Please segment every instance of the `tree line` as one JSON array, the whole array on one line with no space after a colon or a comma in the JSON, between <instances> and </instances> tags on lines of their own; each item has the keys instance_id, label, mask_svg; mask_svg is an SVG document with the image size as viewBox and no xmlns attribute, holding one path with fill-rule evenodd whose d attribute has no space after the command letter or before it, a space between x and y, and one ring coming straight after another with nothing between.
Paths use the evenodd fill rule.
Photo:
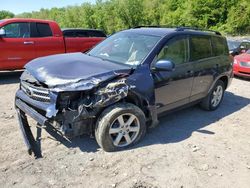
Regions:
<instances>
[{"instance_id":1,"label":"tree line","mask_svg":"<svg viewBox=\"0 0 250 188\"><path fill-rule=\"evenodd\" d=\"M39 11L35 11L28 13L24 13L17 15L7 11L0 11L0 19L12 17L35 18L54 20L58 22L60 26L68 28L71 27L96 28L104 30L106 33L110 34L120 30L142 25L163 25L171 27L178 26L189 26L217 30L223 33L239 35L244 34L250 34L250 4L249 0L97 0L95 4L86 3L76 6L70 6L63 8L42 9Z\"/></svg>"}]
</instances>

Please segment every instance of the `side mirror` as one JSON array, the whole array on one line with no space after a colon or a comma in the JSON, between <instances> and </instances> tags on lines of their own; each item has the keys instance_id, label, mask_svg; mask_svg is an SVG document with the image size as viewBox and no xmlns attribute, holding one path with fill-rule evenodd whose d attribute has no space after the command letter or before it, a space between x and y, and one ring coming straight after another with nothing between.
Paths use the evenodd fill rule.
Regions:
<instances>
[{"instance_id":1,"label":"side mirror","mask_svg":"<svg viewBox=\"0 0 250 188\"><path fill-rule=\"evenodd\" d=\"M159 71L173 71L173 70L175 67L175 65L172 61L168 60L160 60L156 62L153 68L154 70Z\"/></svg>"},{"instance_id":2,"label":"side mirror","mask_svg":"<svg viewBox=\"0 0 250 188\"><path fill-rule=\"evenodd\" d=\"M0 37L2 37L6 35L5 30L4 29L0 29Z\"/></svg>"}]
</instances>

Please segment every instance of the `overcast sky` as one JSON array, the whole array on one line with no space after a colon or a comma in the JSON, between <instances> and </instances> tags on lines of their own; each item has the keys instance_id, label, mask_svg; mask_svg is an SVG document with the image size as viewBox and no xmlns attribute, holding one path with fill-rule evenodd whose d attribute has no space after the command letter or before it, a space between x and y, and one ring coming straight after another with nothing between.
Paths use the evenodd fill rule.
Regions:
<instances>
[{"instance_id":1,"label":"overcast sky","mask_svg":"<svg viewBox=\"0 0 250 188\"><path fill-rule=\"evenodd\" d=\"M95 0L0 0L0 10L6 10L14 13L15 14L19 14L25 12L37 11L41 9L42 8L46 8L59 7L57 8L64 7L70 5L79 5L85 2L95 3Z\"/></svg>"}]
</instances>

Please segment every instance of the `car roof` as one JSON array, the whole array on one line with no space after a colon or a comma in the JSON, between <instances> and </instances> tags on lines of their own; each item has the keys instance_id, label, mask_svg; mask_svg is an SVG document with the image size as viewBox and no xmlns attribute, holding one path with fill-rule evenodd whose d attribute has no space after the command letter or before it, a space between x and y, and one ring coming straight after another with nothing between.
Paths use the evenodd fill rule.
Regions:
<instances>
[{"instance_id":1,"label":"car roof","mask_svg":"<svg viewBox=\"0 0 250 188\"><path fill-rule=\"evenodd\" d=\"M148 35L153 35L162 37L167 35L168 34L172 33L176 30L172 28L148 28L144 27L146 28L133 28L128 30L124 30L125 32L129 32Z\"/></svg>"},{"instance_id":2,"label":"car roof","mask_svg":"<svg viewBox=\"0 0 250 188\"><path fill-rule=\"evenodd\" d=\"M2 21L7 22L11 21L12 22L46 22L44 23L50 22L57 23L55 21L49 20L40 19L26 18L11 18L7 19L3 19Z\"/></svg>"},{"instance_id":3,"label":"car roof","mask_svg":"<svg viewBox=\"0 0 250 188\"><path fill-rule=\"evenodd\" d=\"M123 32L129 32L143 34L148 35L152 35L162 37L172 34L181 32L185 34L190 34L203 35L207 35L220 36L221 38L221 34L219 32L210 30L200 30L196 28L192 29L193 28L187 28L183 27L184 29L176 27L177 28L172 28L154 27L141 27L139 28L134 28L122 31Z\"/></svg>"}]
</instances>

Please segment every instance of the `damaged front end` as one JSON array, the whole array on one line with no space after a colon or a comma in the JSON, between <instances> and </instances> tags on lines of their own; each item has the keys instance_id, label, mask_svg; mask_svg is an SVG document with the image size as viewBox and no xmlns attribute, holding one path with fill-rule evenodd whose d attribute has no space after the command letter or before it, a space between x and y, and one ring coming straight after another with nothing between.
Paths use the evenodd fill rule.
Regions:
<instances>
[{"instance_id":1,"label":"damaged front end","mask_svg":"<svg viewBox=\"0 0 250 188\"><path fill-rule=\"evenodd\" d=\"M49 86L38 81L26 70L21 77L20 89L16 93L15 105L16 107L19 120L19 123L29 154L33 152L38 158L40 155L36 147L36 142L30 129L26 114L32 118L37 122L39 127L53 126L55 128L64 136L69 138L84 134L91 134L94 129L94 125L97 117L104 108L126 97L132 87L126 83L128 74L124 72L114 72L97 77L92 77L88 79L80 80L75 83L69 83L53 86Z\"/></svg>"}]
</instances>

